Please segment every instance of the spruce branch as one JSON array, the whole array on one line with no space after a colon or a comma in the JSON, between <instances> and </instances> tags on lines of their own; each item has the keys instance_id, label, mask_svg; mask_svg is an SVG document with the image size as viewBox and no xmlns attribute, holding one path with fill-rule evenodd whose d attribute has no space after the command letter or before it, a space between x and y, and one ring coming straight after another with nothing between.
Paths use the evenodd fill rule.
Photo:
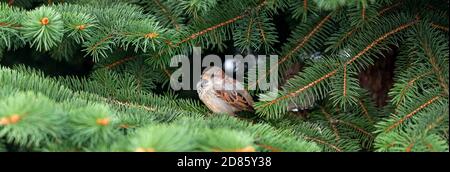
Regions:
<instances>
[{"instance_id":1,"label":"spruce branch","mask_svg":"<svg viewBox=\"0 0 450 172\"><path fill-rule=\"evenodd\" d=\"M296 46L290 51L285 55L284 55L278 63L278 65L283 63L287 60L296 52L304 46L307 41L309 41L312 36L313 35L323 26L325 22L326 22L331 18L331 14L325 16L309 33L297 43L297 46Z\"/></svg>"},{"instance_id":2,"label":"spruce branch","mask_svg":"<svg viewBox=\"0 0 450 172\"><path fill-rule=\"evenodd\" d=\"M258 102L256 106L257 112L260 114L267 114L268 110L274 107L274 105L280 106L279 102L290 98L295 97L307 90L319 84L323 85L322 81L324 81L338 73L338 72L341 67L337 69L326 69L322 70L323 74L314 79L310 78L307 78L312 80L306 83L302 83L300 86L296 85L296 89L287 92L273 100L264 102ZM367 53L373 48L377 45L381 43L392 35L397 33L412 26L418 22L418 20L413 20L396 27L389 31L381 35L359 52L344 62L345 65L350 65L354 66L353 63ZM280 109L284 107L282 107L275 111L271 111L271 113L276 113L271 116L278 116L287 111L287 109ZM315 74L311 76L316 76ZM308 74L311 75L311 73ZM295 79L290 80L296 80Z\"/></svg>"},{"instance_id":3,"label":"spruce branch","mask_svg":"<svg viewBox=\"0 0 450 172\"><path fill-rule=\"evenodd\" d=\"M177 46L178 46L184 43L203 35L207 33L235 22L244 18L251 14L250 12L253 10L257 10L256 11L260 9L264 6L266 5L266 0L265 0L255 7L251 9L248 9L241 14L230 19L222 22L218 24L214 25L202 30L192 34L189 36L185 38L181 39L182 40L178 42L174 45Z\"/></svg>"},{"instance_id":4,"label":"spruce branch","mask_svg":"<svg viewBox=\"0 0 450 172\"><path fill-rule=\"evenodd\" d=\"M374 135L368 131L367 131L362 127L360 127L352 123L342 120L336 120L336 123L341 124L343 124L350 127L355 129L369 137L370 139L374 139Z\"/></svg>"},{"instance_id":5,"label":"spruce branch","mask_svg":"<svg viewBox=\"0 0 450 172\"><path fill-rule=\"evenodd\" d=\"M41 7L36 10L28 13L28 16L24 22L22 23L23 27L24 37L32 42L32 46L36 46L39 51L43 50L47 51L61 42L63 34L63 25L62 16L51 8L49 7Z\"/></svg>"},{"instance_id":6,"label":"spruce branch","mask_svg":"<svg viewBox=\"0 0 450 172\"><path fill-rule=\"evenodd\" d=\"M131 56L129 57L125 57L119 60L107 65L105 65L105 69L106 68L110 69L122 64L127 62L128 61L135 59L137 57Z\"/></svg>"},{"instance_id":7,"label":"spruce branch","mask_svg":"<svg viewBox=\"0 0 450 172\"><path fill-rule=\"evenodd\" d=\"M411 112L406 115L398 121L393 124L386 129L385 131L388 132L399 126L401 124L406 120L410 118L421 110L425 108L440 98L442 97L440 96L437 96L433 97L429 100L415 109Z\"/></svg>"},{"instance_id":8,"label":"spruce branch","mask_svg":"<svg viewBox=\"0 0 450 172\"><path fill-rule=\"evenodd\" d=\"M0 66L0 151L82 151L189 152L206 151L229 152L318 152L397 151L401 152L448 151L448 111L448 11L440 0L361 0L245 0L208 1L188 0L118 0L76 1L17 0L0 2L0 63L15 64L15 60L31 63L45 61L36 65L45 67L54 62L43 59L47 56L71 65L89 68L87 75L79 76L48 76L48 70L41 71L20 65L10 68ZM281 58L276 63L279 67L279 74L272 69L258 75L258 82L269 76L280 75L281 86L269 93L258 89L259 100L254 103L255 116L234 117L211 113L197 98L179 98L177 92L160 90L167 88L172 69L168 69L171 57L179 54L190 55L194 46L199 46L208 53L227 53L232 50L256 54L279 54ZM377 78L378 74L393 73L394 84L390 87L391 79ZM387 105L375 104L374 98L378 103L385 101Z\"/></svg>"},{"instance_id":9,"label":"spruce branch","mask_svg":"<svg viewBox=\"0 0 450 172\"><path fill-rule=\"evenodd\" d=\"M160 0L153 0L157 6L158 7L160 8L166 17L174 27L175 28L177 29L175 30L180 30L181 26L180 25L176 20L174 16L173 16L170 11L169 13L168 7L166 7L166 6L162 4Z\"/></svg>"},{"instance_id":10,"label":"spruce branch","mask_svg":"<svg viewBox=\"0 0 450 172\"><path fill-rule=\"evenodd\" d=\"M438 29L448 32L449 32L449 27L440 25L435 23L431 23L431 26Z\"/></svg>"},{"instance_id":11,"label":"spruce branch","mask_svg":"<svg viewBox=\"0 0 450 172\"><path fill-rule=\"evenodd\" d=\"M403 3L403 1L401 0L393 4L387 6L382 9L378 12L378 15L381 16L393 9L398 7L402 5Z\"/></svg>"},{"instance_id":12,"label":"spruce branch","mask_svg":"<svg viewBox=\"0 0 450 172\"><path fill-rule=\"evenodd\" d=\"M433 105L429 105L427 109L422 109L426 112L420 112L427 115L416 115L410 118L411 123L407 123L403 125L401 130L394 130L390 132L386 132L380 133L377 137L375 141L375 146L377 149L377 151L399 151L408 152L417 151L421 152L426 151L432 152L439 151L444 151L448 150L448 145L445 140L440 133L446 130L442 125L438 125L436 124L448 122L448 107L442 107L447 105L442 104L436 107L434 103Z\"/></svg>"},{"instance_id":13,"label":"spruce branch","mask_svg":"<svg viewBox=\"0 0 450 172\"><path fill-rule=\"evenodd\" d=\"M423 72L413 78L407 82L406 81L406 85L404 84L395 87L401 89L400 93L398 94L394 97L395 99L393 101L395 104L397 108L398 108L403 105L403 103L407 100L409 91L412 89L413 89L414 84L425 77L426 77L432 74L432 71L425 71L427 72ZM392 94L395 94L395 92L392 92ZM395 97L399 97L397 98L396 99Z\"/></svg>"},{"instance_id":14,"label":"spruce branch","mask_svg":"<svg viewBox=\"0 0 450 172\"><path fill-rule=\"evenodd\" d=\"M316 142L320 144L322 144L326 146L331 147L333 149L338 152L343 152L343 150L336 145L333 144L317 138L306 136L302 136L306 139L309 140Z\"/></svg>"},{"instance_id":15,"label":"spruce branch","mask_svg":"<svg viewBox=\"0 0 450 172\"><path fill-rule=\"evenodd\" d=\"M288 50L288 52L284 55L281 58L275 65L282 65L296 53L301 49L305 47L307 42L312 38L313 38L318 31L321 30L325 23L329 21L331 18L332 14L328 14L328 15L324 17L319 21L317 23L309 32L305 33L304 37L296 36L293 37L299 37L299 39L297 40L292 40L296 42L293 48ZM254 82L249 85L249 89L254 87L260 82L268 76L273 73L273 72L275 68L274 66L271 66L268 71L260 76L258 76L258 81Z\"/></svg>"},{"instance_id":16,"label":"spruce branch","mask_svg":"<svg viewBox=\"0 0 450 172\"><path fill-rule=\"evenodd\" d=\"M444 92L448 97L449 93L449 89L448 84L445 78L442 73L443 72L439 65L438 64L437 60L429 46L426 43L422 42L422 46L424 49L426 55L428 56L429 62L432 66L432 68L435 74L436 74L439 81L440 86L443 88Z\"/></svg>"},{"instance_id":17,"label":"spruce branch","mask_svg":"<svg viewBox=\"0 0 450 172\"><path fill-rule=\"evenodd\" d=\"M349 60L345 63L348 65L349 65L359 58L376 45L387 38L392 35L409 27L410 27L418 22L418 20L415 20L408 23L401 25L394 29L386 33L374 41L370 44L364 49Z\"/></svg>"},{"instance_id":18,"label":"spruce branch","mask_svg":"<svg viewBox=\"0 0 450 172\"><path fill-rule=\"evenodd\" d=\"M61 135L63 134L62 126L65 122L63 112L57 108L54 102L41 94L36 94L32 92L17 92L5 98L0 101L0 138L5 138L8 143L16 144L20 146L32 148L38 147L53 139L61 139Z\"/></svg>"},{"instance_id":19,"label":"spruce branch","mask_svg":"<svg viewBox=\"0 0 450 172\"><path fill-rule=\"evenodd\" d=\"M363 113L362 113L366 119L372 123L374 123L374 121L370 115L368 111L368 108L364 104L362 100L358 99L358 104L361 108Z\"/></svg>"},{"instance_id":20,"label":"spruce branch","mask_svg":"<svg viewBox=\"0 0 450 172\"><path fill-rule=\"evenodd\" d=\"M336 137L336 140L339 140L340 139L339 132L336 126L336 120L332 118L330 114L327 112L326 111L323 107L320 107L320 110L328 122L332 129Z\"/></svg>"},{"instance_id":21,"label":"spruce branch","mask_svg":"<svg viewBox=\"0 0 450 172\"><path fill-rule=\"evenodd\" d=\"M393 5L388 5L381 7L381 10L375 11L377 10L372 11L372 9L370 15L366 17L361 21L360 22L359 14L350 13L349 15L350 19L346 22L351 22L350 26L352 26L350 28L344 27L343 28L344 33L337 32L329 39L327 43L330 46L324 51L326 52L332 49L335 53L338 50L342 50L346 46L345 44L356 33L363 30L364 26L372 24L377 21L378 18L381 17L391 10L400 5L401 5L401 1ZM356 20L358 22L352 22Z\"/></svg>"}]
</instances>

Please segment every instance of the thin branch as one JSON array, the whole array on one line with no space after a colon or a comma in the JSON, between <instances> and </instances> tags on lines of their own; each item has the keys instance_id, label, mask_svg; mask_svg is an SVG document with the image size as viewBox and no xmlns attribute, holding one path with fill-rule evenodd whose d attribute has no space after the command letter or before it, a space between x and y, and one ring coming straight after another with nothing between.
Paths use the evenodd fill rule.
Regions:
<instances>
[{"instance_id":1,"label":"thin branch","mask_svg":"<svg viewBox=\"0 0 450 172\"><path fill-rule=\"evenodd\" d=\"M279 60L277 64L274 65L280 65L290 58L293 54L299 50L311 39L314 34L318 32L321 27L331 18L331 14L329 14L320 21L309 33L298 42L296 47L283 56L280 61ZM251 88L255 86L256 86L257 83L266 78L267 75L272 73L275 68L272 65L269 70L263 75L261 77L257 77L259 78L256 82L252 83L249 87Z\"/></svg>"},{"instance_id":2,"label":"thin branch","mask_svg":"<svg viewBox=\"0 0 450 172\"><path fill-rule=\"evenodd\" d=\"M363 128L349 122L348 122L341 120L335 120L339 123L344 124L359 131L364 134L372 138L374 138L374 136L369 132L363 129Z\"/></svg>"},{"instance_id":3,"label":"thin branch","mask_svg":"<svg viewBox=\"0 0 450 172\"><path fill-rule=\"evenodd\" d=\"M115 67L128 61L135 59L135 57L133 56L129 57L126 57L124 58L114 62L105 66L105 68L106 68L110 69Z\"/></svg>"},{"instance_id":4,"label":"thin branch","mask_svg":"<svg viewBox=\"0 0 450 172\"><path fill-rule=\"evenodd\" d=\"M166 76L169 78L171 77L171 72L165 68L163 68L163 70Z\"/></svg>"},{"instance_id":5,"label":"thin branch","mask_svg":"<svg viewBox=\"0 0 450 172\"><path fill-rule=\"evenodd\" d=\"M257 25L260 32L260 37L261 35L262 42L266 42L266 35L262 26L261 21L260 22L258 18L256 19L257 21Z\"/></svg>"},{"instance_id":6,"label":"thin branch","mask_svg":"<svg viewBox=\"0 0 450 172\"><path fill-rule=\"evenodd\" d=\"M302 87L294 92L292 92L283 96L273 100L267 103L262 105L261 107L265 107L273 104L281 100L296 96L297 95L301 93L311 87L332 76L337 73L337 70L334 70L329 73L328 73L324 76L312 82L307 85Z\"/></svg>"},{"instance_id":7,"label":"thin branch","mask_svg":"<svg viewBox=\"0 0 450 172\"><path fill-rule=\"evenodd\" d=\"M226 21L210 27L195 33L186 38L182 39L181 41L176 44L176 46L180 46L179 45L189 41L195 39L200 36L217 29L235 22L251 14L250 11L252 11L252 9L248 9L250 10L247 10L242 14ZM265 5L266 5L266 1L263 1L262 3L258 5L255 9L259 9Z\"/></svg>"},{"instance_id":8,"label":"thin branch","mask_svg":"<svg viewBox=\"0 0 450 172\"><path fill-rule=\"evenodd\" d=\"M390 36L413 25L417 23L418 21L419 20L415 20L409 23L405 24L404 24L385 34L380 37L370 44L363 50L360 52L355 56L348 61L347 60L346 64L350 64L352 63L371 49L376 45Z\"/></svg>"},{"instance_id":9,"label":"thin branch","mask_svg":"<svg viewBox=\"0 0 450 172\"><path fill-rule=\"evenodd\" d=\"M137 108L143 109L147 111L152 112L156 111L158 109L155 107L151 107L143 105L139 105L131 103L123 102L118 100L112 99L108 99L104 98L104 101L116 104L122 106Z\"/></svg>"},{"instance_id":10,"label":"thin branch","mask_svg":"<svg viewBox=\"0 0 450 172\"><path fill-rule=\"evenodd\" d=\"M425 52L428 57L429 61L432 66L433 70L436 74L438 78L440 86L444 89L444 93L448 96L449 94L448 89L449 91L449 88L446 82L445 78L442 74L442 70L440 69L438 63L437 65L437 60L433 53L432 52L430 48L427 44L423 43L423 47Z\"/></svg>"},{"instance_id":11,"label":"thin branch","mask_svg":"<svg viewBox=\"0 0 450 172\"><path fill-rule=\"evenodd\" d=\"M276 148L273 147L273 146L262 144L255 144L257 145L264 148L265 149L266 149L272 152L282 152L280 149Z\"/></svg>"},{"instance_id":12,"label":"thin branch","mask_svg":"<svg viewBox=\"0 0 450 172\"><path fill-rule=\"evenodd\" d=\"M247 32L246 36L247 34L246 38L247 42L251 42L250 37L251 37L251 33L253 26L252 28L253 24L253 21L254 23L253 18L250 18L250 19L247 30Z\"/></svg>"},{"instance_id":13,"label":"thin branch","mask_svg":"<svg viewBox=\"0 0 450 172\"><path fill-rule=\"evenodd\" d=\"M449 27L440 25L435 23L431 23L431 26L438 29L448 32L449 32Z\"/></svg>"},{"instance_id":14,"label":"thin branch","mask_svg":"<svg viewBox=\"0 0 450 172\"><path fill-rule=\"evenodd\" d=\"M405 152L411 152L412 148L414 147L415 143L412 143L409 145L408 146L405 150Z\"/></svg>"},{"instance_id":15,"label":"thin branch","mask_svg":"<svg viewBox=\"0 0 450 172\"><path fill-rule=\"evenodd\" d=\"M432 74L432 71L428 71L410 80L405 87L404 86L400 94L399 93L400 97L399 103L398 101L397 104L397 108L396 108L397 110L400 106L401 102L405 100L406 95L406 91L411 88L414 83L421 78ZM396 109L395 111L397 111Z\"/></svg>"},{"instance_id":16,"label":"thin branch","mask_svg":"<svg viewBox=\"0 0 450 172\"><path fill-rule=\"evenodd\" d=\"M303 3L304 14L305 12L306 14L308 7L308 0L304 0Z\"/></svg>"},{"instance_id":17,"label":"thin branch","mask_svg":"<svg viewBox=\"0 0 450 172\"><path fill-rule=\"evenodd\" d=\"M235 22L245 17L248 14L245 14L241 15L226 21L214 26L210 27L206 29L193 34L190 36L177 43L176 46L178 46L183 43L187 42L193 39L195 39L199 36L203 35L211 31L216 30L216 29L227 25Z\"/></svg>"},{"instance_id":18,"label":"thin branch","mask_svg":"<svg viewBox=\"0 0 450 172\"><path fill-rule=\"evenodd\" d=\"M351 30L346 33L345 33L344 37L343 37L337 41L334 45L336 47L341 44L349 37L354 33L360 29L360 27L358 26L356 26L351 29ZM383 9L379 12L378 11L378 16L381 16L386 12L402 4L400 3L402 2L399 2L391 6L389 6ZM372 18L368 18L368 21L373 19L377 19L377 17L370 17Z\"/></svg>"},{"instance_id":19,"label":"thin branch","mask_svg":"<svg viewBox=\"0 0 450 172\"><path fill-rule=\"evenodd\" d=\"M405 24L404 24L385 34L380 37L374 41L370 44L364 49L352 58L345 63L345 64L349 65L353 63L356 60L382 41L394 34L411 26L417 23L418 21L417 19L409 23ZM274 104L279 101L282 100L292 97L296 96L311 87L316 85L322 81L336 74L338 70L337 68L318 79L312 82L307 85L302 87L295 91L287 94L286 95L273 100L262 105L261 107L265 107Z\"/></svg>"},{"instance_id":20,"label":"thin branch","mask_svg":"<svg viewBox=\"0 0 450 172\"><path fill-rule=\"evenodd\" d=\"M174 26L176 30L180 30L181 27L180 26L177 22L174 16L172 15L171 14L167 8L167 7L163 5L160 1L161 0L154 0L154 1L158 7L162 10L164 14L168 19Z\"/></svg>"},{"instance_id":21,"label":"thin branch","mask_svg":"<svg viewBox=\"0 0 450 172\"><path fill-rule=\"evenodd\" d=\"M320 107L322 113L325 117L333 130L336 136L336 141L338 141L340 139L339 132L335 124L335 119L332 119L331 115L327 112L325 110L323 107Z\"/></svg>"},{"instance_id":22,"label":"thin branch","mask_svg":"<svg viewBox=\"0 0 450 172\"><path fill-rule=\"evenodd\" d=\"M0 26L2 27L6 27L15 29L19 29L23 26L19 24L14 24L2 22L0 22Z\"/></svg>"},{"instance_id":23,"label":"thin branch","mask_svg":"<svg viewBox=\"0 0 450 172\"><path fill-rule=\"evenodd\" d=\"M342 150L337 146L322 140L316 138L305 136L303 136L305 139L314 141L315 142L328 146L334 149L338 152L342 152Z\"/></svg>"},{"instance_id":24,"label":"thin branch","mask_svg":"<svg viewBox=\"0 0 450 172\"><path fill-rule=\"evenodd\" d=\"M414 110L410 113L405 116L395 123L387 128L388 129L384 130L388 132L397 127L401 124L406 120L410 118L421 110L428 106L434 102L441 97L439 96L435 96L430 100L420 106Z\"/></svg>"},{"instance_id":25,"label":"thin branch","mask_svg":"<svg viewBox=\"0 0 450 172\"><path fill-rule=\"evenodd\" d=\"M426 133L431 130L441 125L439 125L439 124L444 121L446 115L448 115L448 110L447 112L438 117L435 121L431 123L426 127L425 132Z\"/></svg>"},{"instance_id":26,"label":"thin branch","mask_svg":"<svg viewBox=\"0 0 450 172\"><path fill-rule=\"evenodd\" d=\"M283 63L287 60L296 52L300 49L311 39L314 34L318 32L321 27L331 18L331 14L329 14L320 21L309 33L298 42L297 46L284 56L282 58L278 63L278 65L282 64Z\"/></svg>"},{"instance_id":27,"label":"thin branch","mask_svg":"<svg viewBox=\"0 0 450 172\"><path fill-rule=\"evenodd\" d=\"M347 91L347 64L344 64L343 73L343 96L346 97Z\"/></svg>"},{"instance_id":28,"label":"thin branch","mask_svg":"<svg viewBox=\"0 0 450 172\"><path fill-rule=\"evenodd\" d=\"M366 18L366 8L364 4L365 3L362 3L362 7L361 16L364 21Z\"/></svg>"},{"instance_id":29,"label":"thin branch","mask_svg":"<svg viewBox=\"0 0 450 172\"><path fill-rule=\"evenodd\" d=\"M367 108L366 108L361 100L358 100L358 104L359 104L363 111L363 115L372 123L374 123L374 120L371 118L369 113L368 112Z\"/></svg>"},{"instance_id":30,"label":"thin branch","mask_svg":"<svg viewBox=\"0 0 450 172\"><path fill-rule=\"evenodd\" d=\"M108 40L109 38L110 40L113 36L114 35L110 34L108 35L100 40L100 41L95 44L91 47L88 49L93 50L94 50L102 43Z\"/></svg>"},{"instance_id":31,"label":"thin branch","mask_svg":"<svg viewBox=\"0 0 450 172\"><path fill-rule=\"evenodd\" d=\"M354 28L349 31L350 32L345 33L344 37L343 37L337 41L334 45L334 47L336 47L341 44L354 33L360 28L358 27L354 27Z\"/></svg>"},{"instance_id":32,"label":"thin branch","mask_svg":"<svg viewBox=\"0 0 450 172\"><path fill-rule=\"evenodd\" d=\"M401 5L402 5L402 2L398 2L394 4L385 8L378 12L378 16L379 14L380 16L387 12L388 11Z\"/></svg>"}]
</instances>

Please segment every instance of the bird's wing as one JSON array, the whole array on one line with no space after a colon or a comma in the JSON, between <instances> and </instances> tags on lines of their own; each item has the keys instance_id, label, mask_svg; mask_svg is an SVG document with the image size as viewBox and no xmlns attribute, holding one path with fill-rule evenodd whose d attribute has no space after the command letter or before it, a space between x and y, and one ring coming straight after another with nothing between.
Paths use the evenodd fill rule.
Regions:
<instances>
[{"instance_id":1,"label":"bird's wing","mask_svg":"<svg viewBox=\"0 0 450 172\"><path fill-rule=\"evenodd\" d=\"M215 90L215 92L216 96L222 99L230 105L240 110L254 111L253 110L253 100L249 93L242 87L241 89L221 89ZM237 81L232 81L235 82ZM241 83L236 83L239 84Z\"/></svg>"}]
</instances>

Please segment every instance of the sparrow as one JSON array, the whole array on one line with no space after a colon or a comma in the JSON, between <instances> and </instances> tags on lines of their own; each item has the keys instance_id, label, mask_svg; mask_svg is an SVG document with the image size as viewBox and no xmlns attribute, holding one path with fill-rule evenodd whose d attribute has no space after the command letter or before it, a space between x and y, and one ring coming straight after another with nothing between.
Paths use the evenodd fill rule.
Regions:
<instances>
[{"instance_id":1,"label":"sparrow","mask_svg":"<svg viewBox=\"0 0 450 172\"><path fill-rule=\"evenodd\" d=\"M243 85L239 82L225 74L225 73L220 67L213 66L204 70L201 76L201 80L197 84L197 91L200 99L212 112L217 113L225 113L234 116L236 112L243 111L254 111L253 106L254 101L253 100L249 93L245 90Z\"/></svg>"}]
</instances>

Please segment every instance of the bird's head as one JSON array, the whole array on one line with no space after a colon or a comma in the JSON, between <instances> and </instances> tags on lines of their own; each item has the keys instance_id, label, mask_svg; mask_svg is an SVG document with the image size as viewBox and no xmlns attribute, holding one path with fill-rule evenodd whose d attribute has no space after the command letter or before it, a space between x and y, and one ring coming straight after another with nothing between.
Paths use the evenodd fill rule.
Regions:
<instances>
[{"instance_id":1,"label":"bird's head","mask_svg":"<svg viewBox=\"0 0 450 172\"><path fill-rule=\"evenodd\" d=\"M201 80L197 83L197 89L199 92L199 93L206 89L215 90L213 89L217 89L213 87L218 84L220 85L221 84L224 82L225 74L221 68L214 66L213 66L204 70L201 76Z\"/></svg>"},{"instance_id":2,"label":"bird's head","mask_svg":"<svg viewBox=\"0 0 450 172\"><path fill-rule=\"evenodd\" d=\"M212 66L204 70L202 75L201 78L203 80L211 81L217 79L223 79L225 74L222 69L216 66Z\"/></svg>"}]
</instances>

